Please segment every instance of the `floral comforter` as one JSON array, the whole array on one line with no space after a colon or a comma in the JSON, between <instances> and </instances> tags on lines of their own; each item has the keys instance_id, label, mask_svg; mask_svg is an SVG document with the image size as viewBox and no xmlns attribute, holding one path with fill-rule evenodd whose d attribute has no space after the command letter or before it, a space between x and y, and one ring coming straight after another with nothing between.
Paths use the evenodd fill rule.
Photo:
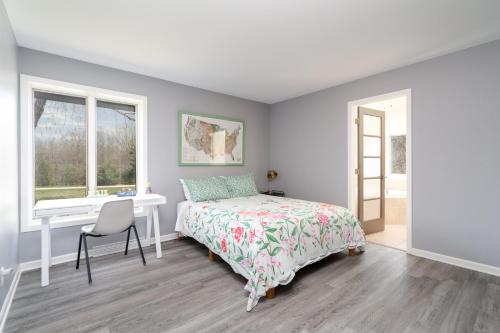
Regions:
<instances>
[{"instance_id":1,"label":"floral comforter","mask_svg":"<svg viewBox=\"0 0 500 333\"><path fill-rule=\"evenodd\" d=\"M350 248L365 246L365 236L358 221L348 209L329 204L263 195L256 196L245 197L206 202L183 202L179 204L176 231L194 238L205 245L229 264L233 270L248 279L245 289L250 292L246 311L251 310L268 289L290 282L300 268L319 260L331 254Z\"/></svg>"}]
</instances>

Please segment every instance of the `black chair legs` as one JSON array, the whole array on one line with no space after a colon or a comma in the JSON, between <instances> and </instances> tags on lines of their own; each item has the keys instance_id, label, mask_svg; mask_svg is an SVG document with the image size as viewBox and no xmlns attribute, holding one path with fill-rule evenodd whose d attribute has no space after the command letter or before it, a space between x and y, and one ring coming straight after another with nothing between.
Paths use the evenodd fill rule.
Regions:
<instances>
[{"instance_id":1,"label":"black chair legs","mask_svg":"<svg viewBox=\"0 0 500 333\"><path fill-rule=\"evenodd\" d=\"M130 226L134 229L134 231L137 241L139 250L142 258L143 264L145 267L146 263L145 258L143 253L142 246L141 246L139 238L135 225ZM129 231L130 233L130 228Z\"/></svg>"},{"instance_id":2,"label":"black chair legs","mask_svg":"<svg viewBox=\"0 0 500 333\"><path fill-rule=\"evenodd\" d=\"M81 248L82 242L83 241L87 269L88 279L89 284L92 284L92 281L90 265L90 259L88 253L87 240L86 236L97 237L101 237L105 235L98 235L82 233L81 232L79 240L78 252L77 256L76 269L79 269ZM144 267L146 263L143 251L135 225L131 225L127 230L127 239L125 251L125 255L127 255L129 246L131 229L133 229L141 256Z\"/></svg>"},{"instance_id":3,"label":"black chair legs","mask_svg":"<svg viewBox=\"0 0 500 333\"><path fill-rule=\"evenodd\" d=\"M85 234L83 234L83 239L85 254L88 277L88 280L89 284L92 284L92 281L90 267L90 263L88 254L88 250L86 238L87 235Z\"/></svg>"},{"instance_id":4,"label":"black chair legs","mask_svg":"<svg viewBox=\"0 0 500 333\"><path fill-rule=\"evenodd\" d=\"M124 254L126 255L128 254L128 250L130 237L130 228L129 226L127 234L127 238L125 252Z\"/></svg>"},{"instance_id":5,"label":"black chair legs","mask_svg":"<svg viewBox=\"0 0 500 333\"><path fill-rule=\"evenodd\" d=\"M81 233L79 239L79 243L77 257L76 269L79 269L80 259L81 250L82 240L82 235Z\"/></svg>"}]
</instances>

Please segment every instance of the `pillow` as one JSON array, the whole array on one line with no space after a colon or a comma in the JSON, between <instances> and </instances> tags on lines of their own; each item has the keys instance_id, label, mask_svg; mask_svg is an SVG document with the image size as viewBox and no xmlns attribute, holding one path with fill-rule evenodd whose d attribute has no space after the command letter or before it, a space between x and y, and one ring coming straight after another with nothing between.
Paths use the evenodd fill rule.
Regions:
<instances>
[{"instance_id":1,"label":"pillow","mask_svg":"<svg viewBox=\"0 0 500 333\"><path fill-rule=\"evenodd\" d=\"M182 185L185 197L188 201L192 201L191 198L191 196L189 190L186 185L184 179L180 179L180 181Z\"/></svg>"},{"instance_id":2,"label":"pillow","mask_svg":"<svg viewBox=\"0 0 500 333\"><path fill-rule=\"evenodd\" d=\"M230 195L226 186L224 179L217 177L208 177L210 178L194 179L185 179L183 180L189 192L190 200L196 202L212 200L225 199L230 198Z\"/></svg>"},{"instance_id":3,"label":"pillow","mask_svg":"<svg viewBox=\"0 0 500 333\"><path fill-rule=\"evenodd\" d=\"M259 193L256 186L254 179L253 174L245 174L247 175L233 176L227 176L223 177L226 183L229 193L231 197L237 197L258 195Z\"/></svg>"}]
</instances>

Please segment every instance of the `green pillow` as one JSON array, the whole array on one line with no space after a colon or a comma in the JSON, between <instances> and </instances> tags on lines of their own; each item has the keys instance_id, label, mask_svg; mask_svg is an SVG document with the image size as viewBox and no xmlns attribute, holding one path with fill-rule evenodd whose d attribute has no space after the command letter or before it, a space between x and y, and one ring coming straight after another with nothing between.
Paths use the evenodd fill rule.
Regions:
<instances>
[{"instance_id":1,"label":"green pillow","mask_svg":"<svg viewBox=\"0 0 500 333\"><path fill-rule=\"evenodd\" d=\"M230 195L232 198L237 197L258 195L260 191L258 191L252 174L245 174L247 175L233 176L227 176L223 177L226 183L226 185Z\"/></svg>"},{"instance_id":2,"label":"green pillow","mask_svg":"<svg viewBox=\"0 0 500 333\"><path fill-rule=\"evenodd\" d=\"M185 179L184 181L189 191L190 197L192 201L196 202L212 200L225 199L230 198L230 195L223 179L219 177L209 177L211 178L193 179Z\"/></svg>"}]
</instances>

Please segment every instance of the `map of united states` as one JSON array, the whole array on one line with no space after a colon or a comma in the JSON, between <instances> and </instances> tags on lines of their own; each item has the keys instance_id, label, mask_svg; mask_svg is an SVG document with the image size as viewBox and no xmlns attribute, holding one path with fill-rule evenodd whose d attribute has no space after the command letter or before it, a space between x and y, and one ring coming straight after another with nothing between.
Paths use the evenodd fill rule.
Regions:
<instances>
[{"instance_id":1,"label":"map of united states","mask_svg":"<svg viewBox=\"0 0 500 333\"><path fill-rule=\"evenodd\" d=\"M218 156L229 155L234 162L235 159L233 152L237 144L237 140L240 133L240 126L231 133L226 129L218 125L197 119L191 116L189 116L184 126L184 138L191 147L198 151L202 151L211 158L214 159Z\"/></svg>"}]
</instances>

